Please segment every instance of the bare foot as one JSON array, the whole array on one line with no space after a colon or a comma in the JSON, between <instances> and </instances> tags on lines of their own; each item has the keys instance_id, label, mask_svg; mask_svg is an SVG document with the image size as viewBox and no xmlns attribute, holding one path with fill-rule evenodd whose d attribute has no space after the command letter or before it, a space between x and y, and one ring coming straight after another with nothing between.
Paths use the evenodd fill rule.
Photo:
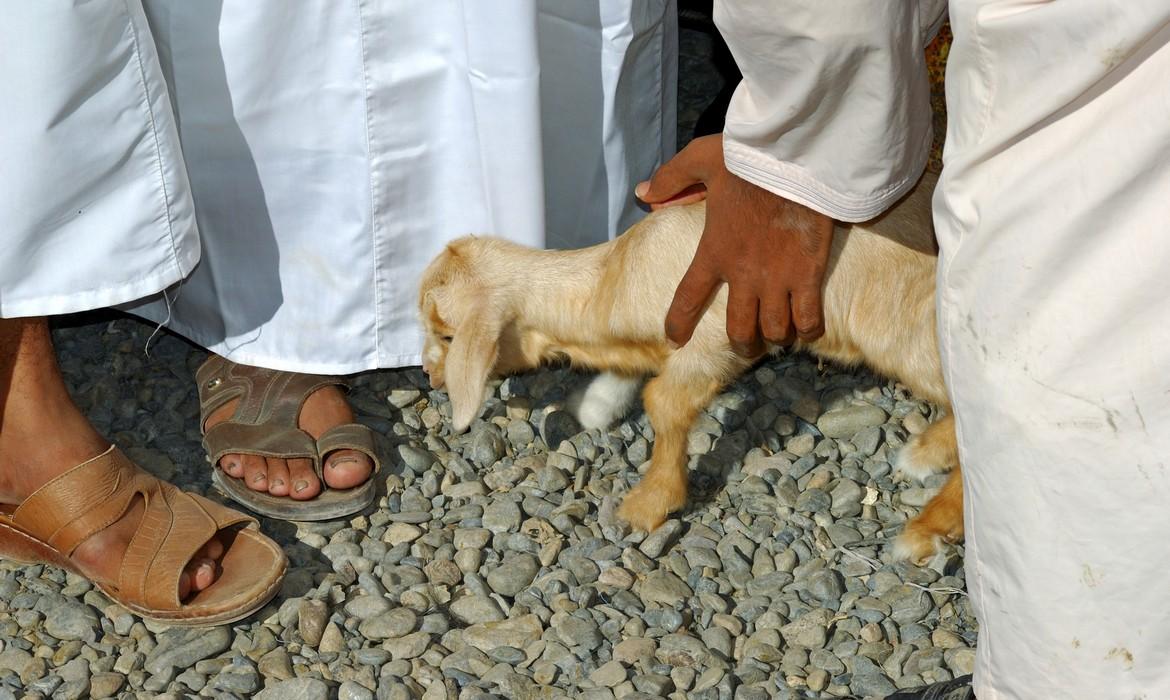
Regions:
<instances>
[{"instance_id":1,"label":"bare foot","mask_svg":"<svg viewBox=\"0 0 1170 700\"><path fill-rule=\"evenodd\" d=\"M253 455L226 454L219 461L219 466L227 475L242 479L250 489L297 500L309 500L321 493L321 484L313 468L311 460L270 458ZM355 422L355 417L341 390L335 386L326 386L315 391L303 402L297 426L316 440L334 426ZM373 471L373 464L368 455L355 450L343 449L324 455L323 471L325 483L331 488L342 489L355 487L368 480ZM209 428L232 417L239 402L234 400L219 408L209 416L205 427Z\"/></svg>"},{"instance_id":2,"label":"bare foot","mask_svg":"<svg viewBox=\"0 0 1170 700\"><path fill-rule=\"evenodd\" d=\"M58 370L46 322L41 319L0 319L0 409L3 413L0 425L0 503L16 506L45 483L71 468L104 452L109 446L72 402ZM117 583L124 553L141 520L145 505L140 499L118 520L81 543L71 556L82 569L102 583ZM223 544L213 537L188 563L179 580L179 600L212 585L218 575L217 561L223 554Z\"/></svg>"}]
</instances>

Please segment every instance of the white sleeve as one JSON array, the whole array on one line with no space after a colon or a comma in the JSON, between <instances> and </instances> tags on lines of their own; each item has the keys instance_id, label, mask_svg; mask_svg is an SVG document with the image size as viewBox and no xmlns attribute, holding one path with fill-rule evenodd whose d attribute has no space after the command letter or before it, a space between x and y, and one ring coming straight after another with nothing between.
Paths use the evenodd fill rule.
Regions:
<instances>
[{"instance_id":1,"label":"white sleeve","mask_svg":"<svg viewBox=\"0 0 1170 700\"><path fill-rule=\"evenodd\" d=\"M725 163L731 172L765 189L843 221L862 221L880 214L912 186L924 168L931 142L931 113L923 47L941 23L946 1L833 0L813 3L790 0L716 0L715 20L744 76L728 108L724 137Z\"/></svg>"}]
</instances>

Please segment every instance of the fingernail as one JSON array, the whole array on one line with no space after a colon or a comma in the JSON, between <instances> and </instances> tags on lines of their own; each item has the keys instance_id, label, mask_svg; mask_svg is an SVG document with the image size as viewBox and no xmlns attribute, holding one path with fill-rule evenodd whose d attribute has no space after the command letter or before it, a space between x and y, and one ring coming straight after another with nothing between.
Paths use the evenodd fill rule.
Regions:
<instances>
[{"instance_id":1,"label":"fingernail","mask_svg":"<svg viewBox=\"0 0 1170 700\"><path fill-rule=\"evenodd\" d=\"M307 481L303 480L300 480L294 483L294 489L296 492L300 492L306 489L309 485Z\"/></svg>"},{"instance_id":2,"label":"fingernail","mask_svg":"<svg viewBox=\"0 0 1170 700\"><path fill-rule=\"evenodd\" d=\"M643 199L647 193L649 189L650 185L649 181L644 181L637 184L634 190L635 195L640 199Z\"/></svg>"}]
</instances>

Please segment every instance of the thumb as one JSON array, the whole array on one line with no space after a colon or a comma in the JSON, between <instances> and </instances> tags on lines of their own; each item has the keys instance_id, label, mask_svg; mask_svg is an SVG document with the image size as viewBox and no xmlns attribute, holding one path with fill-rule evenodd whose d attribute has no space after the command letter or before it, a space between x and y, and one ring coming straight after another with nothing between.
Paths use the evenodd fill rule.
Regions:
<instances>
[{"instance_id":1,"label":"thumb","mask_svg":"<svg viewBox=\"0 0 1170 700\"><path fill-rule=\"evenodd\" d=\"M702 190L709 173L708 153L710 144L701 143L704 139L694 141L658 169L648 181L639 184L635 189L635 195L644 202L651 204L661 203Z\"/></svg>"}]
</instances>

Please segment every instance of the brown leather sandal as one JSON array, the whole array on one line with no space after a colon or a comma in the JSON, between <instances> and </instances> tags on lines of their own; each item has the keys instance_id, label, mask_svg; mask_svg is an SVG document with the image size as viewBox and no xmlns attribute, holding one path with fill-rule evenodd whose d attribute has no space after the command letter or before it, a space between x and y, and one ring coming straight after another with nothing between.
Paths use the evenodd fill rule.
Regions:
<instances>
[{"instance_id":1,"label":"brown leather sandal","mask_svg":"<svg viewBox=\"0 0 1170 700\"><path fill-rule=\"evenodd\" d=\"M0 514L0 556L23 563L47 563L76 573L92 581L107 597L138 615L174 625L206 625L223 624L244 618L261 608L277 593L288 563L280 547L259 532L256 520L194 494L187 493L141 470L114 447L50 480L12 512ZM124 554L117 582L99 580L69 557L88 537L118 520L139 497L146 505L139 525ZM180 574L195 553L218 532L226 550L219 562L221 570L214 584L181 602L178 597Z\"/></svg>"},{"instance_id":2,"label":"brown leather sandal","mask_svg":"<svg viewBox=\"0 0 1170 700\"><path fill-rule=\"evenodd\" d=\"M374 501L376 494L373 476L380 468L372 431L366 426L354 423L335 426L316 440L297 427L302 404L315 390L332 385L346 386L340 378L263 369L236 364L213 354L197 371L204 445L213 468L213 481L229 498L262 515L286 520L315 521L343 517L363 510ZM310 500L300 501L251 490L240 479L227 475L217 465L225 454L246 454L286 459L310 459L322 485L322 492ZM325 482L321 465L328 454L341 449L354 449L369 456L374 468L370 479L358 486L348 489L331 489ZM236 398L241 400L232 417L209 428L205 428L209 415Z\"/></svg>"}]
</instances>

